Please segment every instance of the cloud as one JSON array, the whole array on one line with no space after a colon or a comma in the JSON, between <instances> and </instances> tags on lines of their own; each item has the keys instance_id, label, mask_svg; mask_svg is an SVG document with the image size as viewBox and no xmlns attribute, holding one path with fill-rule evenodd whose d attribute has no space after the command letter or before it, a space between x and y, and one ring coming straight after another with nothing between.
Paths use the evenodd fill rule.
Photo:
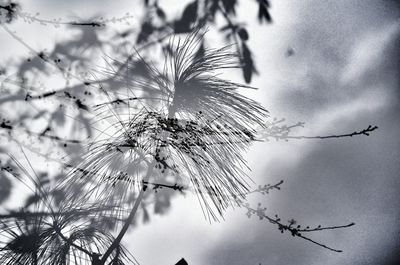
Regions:
<instances>
[{"instance_id":1,"label":"cloud","mask_svg":"<svg viewBox=\"0 0 400 265\"><path fill-rule=\"evenodd\" d=\"M344 85L354 82L354 80L361 79L363 74L367 72L372 68L376 67L376 63L381 61L381 57L382 58L386 56L384 53L386 47L393 39L393 38L399 34L400 24L395 22L379 30L372 30L364 35L366 35L359 42L355 43L352 49L349 61L345 67L341 78Z\"/></svg>"},{"instance_id":2,"label":"cloud","mask_svg":"<svg viewBox=\"0 0 400 265\"><path fill-rule=\"evenodd\" d=\"M334 254L303 241L286 237L267 227L248 223L236 228L237 232L222 239L205 264L381 264L394 262L394 251L399 246L398 235L398 222L400 214L400 200L398 194L400 183L398 179L400 150L400 141L397 136L400 132L399 119L399 62L399 25L394 11L390 9L390 0L379 4L372 1L305 1L304 4L293 5L294 9L302 11L301 16L286 34L289 44L297 53L285 63L277 62L283 70L292 74L286 78L286 86L277 94L276 105L283 104L278 108L290 118L295 117L307 122L310 129L302 132L319 135L340 132L349 132L365 127L369 124L377 125L381 128L371 136L338 140L315 141L281 144L285 152L279 152L265 164L263 175L271 177L285 176L284 188L280 193L264 200L270 200L270 212L291 218L297 218L301 223L314 225L321 224L335 225L354 221L356 226L345 231L332 231L315 235L315 239L346 251L342 254ZM241 242L241 233L244 229L255 238L252 242ZM296 163L288 160L293 154L297 154ZM277 146L265 149L272 153Z\"/></svg>"}]
</instances>

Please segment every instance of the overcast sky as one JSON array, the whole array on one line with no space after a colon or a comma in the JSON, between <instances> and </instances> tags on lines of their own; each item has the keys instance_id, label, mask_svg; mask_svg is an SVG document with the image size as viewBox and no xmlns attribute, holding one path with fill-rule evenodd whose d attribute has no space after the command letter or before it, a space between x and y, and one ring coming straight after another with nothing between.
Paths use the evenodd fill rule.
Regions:
<instances>
[{"instance_id":1,"label":"overcast sky","mask_svg":"<svg viewBox=\"0 0 400 265\"><path fill-rule=\"evenodd\" d=\"M355 222L356 226L342 230L327 231L311 235L317 240L335 248L343 249L344 253L334 253L280 231L272 225L256 218L248 219L243 209L228 210L223 222L210 224L205 220L196 199L190 195L176 197L168 214L153 217L150 223L139 226L123 240L140 263L146 265L173 264L183 256L192 265L254 265L378 264L395 264L395 252L399 250L400 201L398 196L400 185L400 122L399 87L400 5L394 0L340 0L318 1L271 0L274 24L260 26L256 19L257 7L240 0L238 8L238 18L246 20L250 35L249 45L253 50L260 75L254 78L252 85L260 89L250 95L261 101L274 117L286 118L288 122L306 122L306 128L294 131L300 135L320 135L351 132L375 124L380 128L369 137L357 137L322 141L318 140L256 143L246 156L252 170L249 174L257 184L275 183L282 179L285 181L281 191L273 192L269 195L249 198L255 206L260 201L271 215L278 213L284 220L293 218L306 225L337 225ZM39 12L47 17L77 16L83 17L101 13L105 16L123 15L126 11L137 12L131 1L70 1L39 0L26 2L26 9L33 13ZM35 25L28 31L25 26L15 25L21 36L25 30L26 41L39 48L44 47L47 40L62 39L62 33ZM11 48L13 54L23 53L25 49L1 31L1 58L7 58ZM185 6L179 1L160 1L160 5L169 5L171 10L180 10ZM294 51L294 56L284 56L289 48Z\"/></svg>"}]
</instances>

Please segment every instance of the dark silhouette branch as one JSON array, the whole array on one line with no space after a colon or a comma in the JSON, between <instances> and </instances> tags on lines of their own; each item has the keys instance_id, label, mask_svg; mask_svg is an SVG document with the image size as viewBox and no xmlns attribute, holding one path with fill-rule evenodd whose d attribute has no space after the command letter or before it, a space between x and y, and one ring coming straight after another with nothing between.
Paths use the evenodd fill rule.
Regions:
<instances>
[{"instance_id":1,"label":"dark silhouette branch","mask_svg":"<svg viewBox=\"0 0 400 265\"><path fill-rule=\"evenodd\" d=\"M146 190L143 186L139 192L139 193L131 210L124 224L119 233L112 243L103 255L100 261L101 263L99 264L105 264L105 263L114 250L118 248L122 239L126 233L131 224L142 201ZM144 178L144 182L148 181L152 173L153 169L155 165L155 161L153 161L145 177Z\"/></svg>"},{"instance_id":2,"label":"dark silhouette branch","mask_svg":"<svg viewBox=\"0 0 400 265\"><path fill-rule=\"evenodd\" d=\"M372 132L378 129L378 127L369 125L366 129L363 129L359 131L355 131L351 133L334 135L320 136L288 136L285 138L281 138L284 139L321 139L319 140L326 139L340 138L351 137L361 135L369 136L371 132Z\"/></svg>"},{"instance_id":3,"label":"dark silhouette branch","mask_svg":"<svg viewBox=\"0 0 400 265\"><path fill-rule=\"evenodd\" d=\"M242 204L248 210L247 214L249 218L252 214L259 216L260 220L265 219L271 223L277 225L282 234L286 231L290 232L293 237L299 237L319 246L332 251L337 252L343 252L343 250L337 249L332 248L326 245L316 241L302 234L304 232L314 232L326 230L333 230L351 227L356 223L352 223L345 225L323 227L319 226L318 228L310 229L300 229L301 225L295 226L296 222L295 220L289 220L289 225L283 224L280 219L276 214L275 218L272 218L266 214L265 215L266 208L261 208L260 203L257 209L252 208L247 204Z\"/></svg>"},{"instance_id":4,"label":"dark silhouette branch","mask_svg":"<svg viewBox=\"0 0 400 265\"><path fill-rule=\"evenodd\" d=\"M298 140L307 139L305 140L313 139L317 139L321 140L328 139L334 139L350 137L357 136L369 136L371 132L372 132L378 129L378 126L373 126L369 124L367 128L349 133L339 134L335 134L323 136L314 136L294 135L290 135L291 129L297 127L304 127L304 123L298 123L294 125L290 126L278 126L277 124L284 120L282 119L271 124L269 128L260 131L259 133L260 135L259 140L268 140L268 138L273 138L277 140L288 140L293 139Z\"/></svg>"}]
</instances>

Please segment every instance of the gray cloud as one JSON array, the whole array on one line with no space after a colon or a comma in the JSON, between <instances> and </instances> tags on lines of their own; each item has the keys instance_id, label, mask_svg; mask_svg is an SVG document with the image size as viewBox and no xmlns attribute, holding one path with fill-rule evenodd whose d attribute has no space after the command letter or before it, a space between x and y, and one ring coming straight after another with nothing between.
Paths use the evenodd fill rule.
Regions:
<instances>
[{"instance_id":1,"label":"gray cloud","mask_svg":"<svg viewBox=\"0 0 400 265\"><path fill-rule=\"evenodd\" d=\"M333 225L353 221L358 225L345 231L334 231L315 235L315 239L346 251L342 254L334 254L297 239L291 239L270 228L249 225L246 229L255 237L252 243L242 243L235 234L223 241L209 257L208 264L395 264L395 250L399 245L399 234L398 223L400 212L398 192L400 186L399 177L400 141L397 136L400 132L399 119L399 25L398 21L399 13L393 1L306 1L301 4L292 6L301 14L287 34L288 45L296 51L295 56L281 63L285 71L294 75L286 77L286 87L277 93L274 108L290 118L295 117L307 121L312 129L304 132L311 134L328 134L332 132L349 132L372 124L380 126L380 130L369 137L352 138L340 140L305 142L300 144L282 143L287 153L280 154L265 165L265 175L271 178L285 176L286 181L283 191L271 198L271 213L277 212L288 219L297 218L300 223L315 225L319 223ZM294 163L285 158L297 153L298 161Z\"/></svg>"}]
</instances>

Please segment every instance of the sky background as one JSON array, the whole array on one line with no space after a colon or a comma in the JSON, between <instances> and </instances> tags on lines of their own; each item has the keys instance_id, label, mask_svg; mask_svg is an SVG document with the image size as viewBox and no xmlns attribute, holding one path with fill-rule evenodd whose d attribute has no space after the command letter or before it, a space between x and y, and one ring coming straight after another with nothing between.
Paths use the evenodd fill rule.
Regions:
<instances>
[{"instance_id":1,"label":"sky background","mask_svg":"<svg viewBox=\"0 0 400 265\"><path fill-rule=\"evenodd\" d=\"M317 1L271 0L271 14L275 23L268 25L259 25L256 18L257 6L241 0L238 7L238 20L245 20L250 34L249 45L252 49L259 73L250 84L260 89L248 95L263 103L273 117L286 118L288 123L305 122L305 127L294 132L299 135L322 135L351 132L365 128L371 124L380 128L369 137L358 137L320 141L316 140L268 142L256 143L245 156L252 171L248 173L257 184L275 183L283 179L282 191L275 191L268 195L250 197L251 204L263 203L271 215L278 213L284 220L293 218L305 225L337 225L355 222L356 226L347 229L322 232L310 237L335 248L343 249L344 253L334 253L279 231L275 226L256 218L248 219L243 209L227 210L224 221L210 224L205 220L195 197L188 195L175 197L168 214L151 217L151 222L137 227L123 240L141 264L173 264L183 256L191 264L229 265L340 264L395 264L400 245L399 225L400 221L399 189L400 145L400 98L399 89L400 5L394 0L339 0ZM40 12L43 17L88 17L99 14L109 17L122 15L128 11L140 18L139 10L132 1L89 0L83 1L36 0L22 2L24 9L32 13ZM38 49L63 38L63 31L20 23L12 27L29 43ZM0 32L0 59L26 54L25 50L4 32ZM159 1L172 14L179 14L187 1ZM241 82L237 72L228 76ZM295 54L289 57L285 55L290 47ZM224 44L217 40L212 43L215 48Z\"/></svg>"}]
</instances>

